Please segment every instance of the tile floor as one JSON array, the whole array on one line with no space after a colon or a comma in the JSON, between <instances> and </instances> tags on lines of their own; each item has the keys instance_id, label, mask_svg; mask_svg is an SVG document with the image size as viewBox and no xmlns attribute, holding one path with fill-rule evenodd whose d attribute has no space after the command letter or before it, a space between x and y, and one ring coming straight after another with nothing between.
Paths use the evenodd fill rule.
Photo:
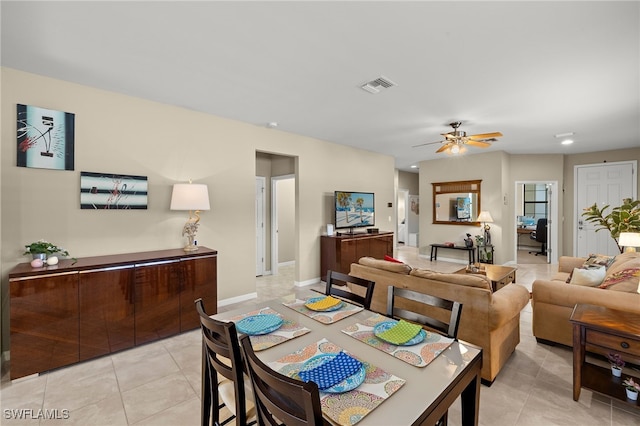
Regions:
<instances>
[{"instance_id":1,"label":"tile floor","mask_svg":"<svg viewBox=\"0 0 640 426\"><path fill-rule=\"evenodd\" d=\"M197 425L200 420L200 332L196 330L157 342L37 376L10 383L7 372L2 371L1 396L1 425L46 425L51 424L78 425ZM491 387L481 386L480 425L537 425L640 425L640 411L583 389L579 402L572 400L572 358L570 350L538 344L531 333L531 309L528 305L521 314L521 341L516 350ZM293 267L282 267L277 275L256 278L258 298L267 300L294 291ZM428 267L445 272L460 269L461 265L438 261L433 262L417 255L416 249L401 247L396 255L413 266ZM518 265L517 281L530 289L534 279L551 275L556 267L544 264L526 265ZM34 418L42 410L68 419L13 419L11 414L20 409L30 409ZM460 410L457 402L450 411L449 421L451 425L460 424ZM232 309L243 305L226 306L220 310Z\"/></svg>"}]
</instances>

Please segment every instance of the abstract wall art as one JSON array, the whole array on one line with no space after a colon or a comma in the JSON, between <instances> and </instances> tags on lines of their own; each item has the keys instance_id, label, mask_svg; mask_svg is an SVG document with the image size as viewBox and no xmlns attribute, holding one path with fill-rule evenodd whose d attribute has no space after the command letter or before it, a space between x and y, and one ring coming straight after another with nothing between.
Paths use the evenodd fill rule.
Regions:
<instances>
[{"instance_id":1,"label":"abstract wall art","mask_svg":"<svg viewBox=\"0 0 640 426\"><path fill-rule=\"evenodd\" d=\"M33 106L17 104L17 167L40 168L62 170L74 170L74 134L75 114L51 110Z\"/></svg>"},{"instance_id":2,"label":"abstract wall art","mask_svg":"<svg viewBox=\"0 0 640 426\"><path fill-rule=\"evenodd\" d=\"M101 173L85 172L81 172L80 189L80 199L81 209L108 210L139 209L147 209L147 198L148 184L146 176L124 175Z\"/></svg>"}]
</instances>

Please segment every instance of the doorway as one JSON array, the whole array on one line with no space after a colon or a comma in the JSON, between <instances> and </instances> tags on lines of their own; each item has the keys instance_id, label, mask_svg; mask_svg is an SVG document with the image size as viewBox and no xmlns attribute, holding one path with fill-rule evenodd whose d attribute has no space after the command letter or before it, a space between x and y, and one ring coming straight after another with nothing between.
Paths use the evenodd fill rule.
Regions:
<instances>
[{"instance_id":1,"label":"doorway","mask_svg":"<svg viewBox=\"0 0 640 426\"><path fill-rule=\"evenodd\" d=\"M279 265L288 265L295 264L295 175L285 175L272 178L271 203L272 208L271 213L272 222L271 229L271 267L272 275L277 275Z\"/></svg>"},{"instance_id":2,"label":"doorway","mask_svg":"<svg viewBox=\"0 0 640 426\"><path fill-rule=\"evenodd\" d=\"M516 228L514 234L514 250L517 264L554 263L558 262L558 226L559 222L558 201L558 181L515 181L515 195L514 212ZM546 234L535 239L531 237L538 234L536 228L539 219L547 219Z\"/></svg>"}]
</instances>

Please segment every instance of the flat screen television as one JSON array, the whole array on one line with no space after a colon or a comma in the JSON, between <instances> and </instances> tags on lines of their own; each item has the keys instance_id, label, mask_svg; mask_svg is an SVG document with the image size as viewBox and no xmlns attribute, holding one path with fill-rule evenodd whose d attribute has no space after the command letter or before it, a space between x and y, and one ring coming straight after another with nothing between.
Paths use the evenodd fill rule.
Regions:
<instances>
[{"instance_id":1,"label":"flat screen television","mask_svg":"<svg viewBox=\"0 0 640 426\"><path fill-rule=\"evenodd\" d=\"M375 225L375 200L374 193L346 191L335 191L334 195L335 207L335 229L366 227L370 227Z\"/></svg>"}]
</instances>

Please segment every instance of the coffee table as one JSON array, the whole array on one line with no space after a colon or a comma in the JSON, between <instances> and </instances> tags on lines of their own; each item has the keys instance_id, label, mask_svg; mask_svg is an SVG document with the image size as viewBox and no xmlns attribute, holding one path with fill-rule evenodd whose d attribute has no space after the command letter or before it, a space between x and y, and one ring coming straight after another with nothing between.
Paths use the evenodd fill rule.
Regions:
<instances>
[{"instance_id":1,"label":"coffee table","mask_svg":"<svg viewBox=\"0 0 640 426\"><path fill-rule=\"evenodd\" d=\"M487 278L491 281L492 289L494 292L499 290L510 283L516 283L516 274L517 268L509 266L488 264L481 264L484 268ZM455 273L467 273L466 268L463 268Z\"/></svg>"}]
</instances>

